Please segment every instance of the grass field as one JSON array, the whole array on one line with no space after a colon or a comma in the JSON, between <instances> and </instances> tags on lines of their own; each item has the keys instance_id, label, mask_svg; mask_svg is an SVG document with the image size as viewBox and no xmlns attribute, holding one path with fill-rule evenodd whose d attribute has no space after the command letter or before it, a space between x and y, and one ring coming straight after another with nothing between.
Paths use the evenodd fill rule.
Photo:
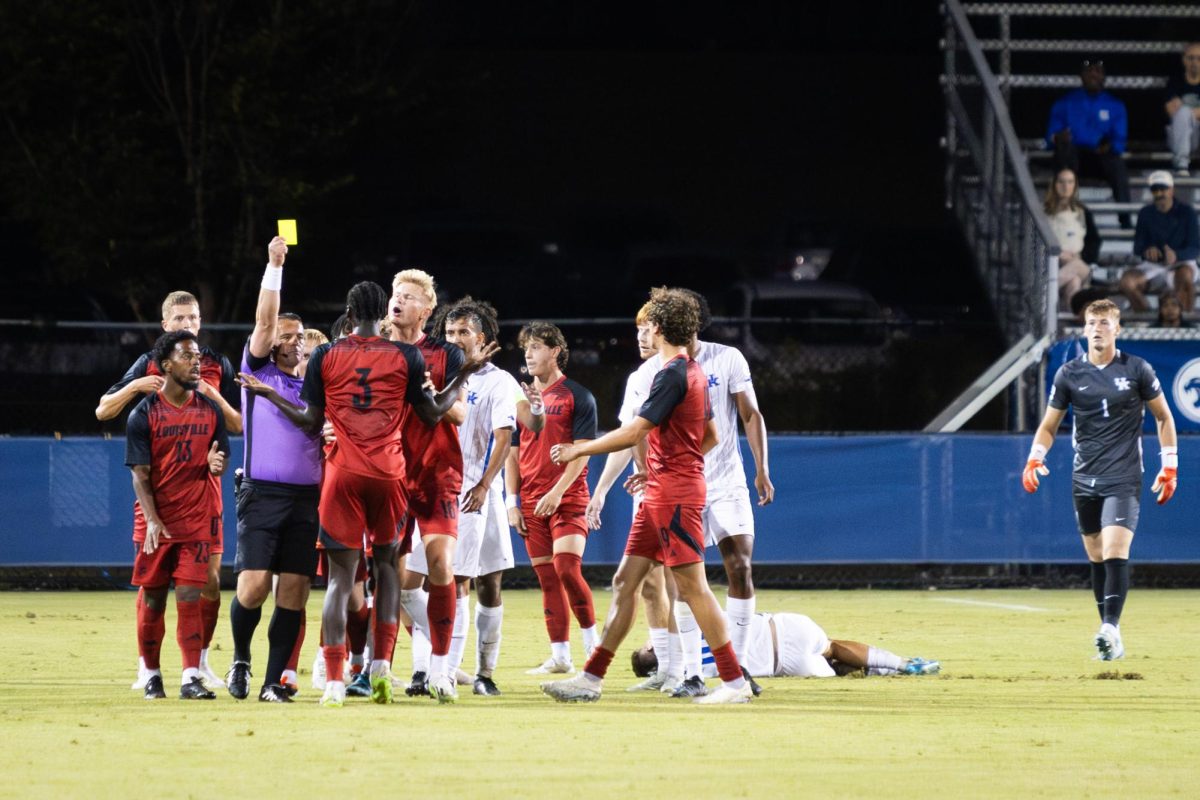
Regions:
<instances>
[{"instance_id":1,"label":"grass field","mask_svg":"<svg viewBox=\"0 0 1200 800\"><path fill-rule=\"evenodd\" d=\"M170 611L163 666L170 699L150 704L129 688L135 665L133 593L0 593L0 772L0 797L325 797L346 795L512 797L1195 797L1200 790L1200 592L1134 590L1123 622L1128 658L1111 664L1091 660L1096 617L1088 591L760 592L759 610L807 612L834 637L855 639L942 662L942 675L918 678L766 679L764 696L748 706L702 708L657 695L629 694L628 648L646 633L640 626L618 655L599 704L559 705L540 694L536 678L522 674L548 651L535 592L506 592L505 636L497 680L505 696L485 700L465 693L455 707L407 697L388 707L357 700L341 710L319 708L307 674L315 653L320 594L310 602L310 633L301 662L303 693L291 707L235 701L222 691L215 702L178 702L179 658ZM227 669L231 646L224 612L212 654L215 670ZM256 641L255 666L265 667L267 607ZM408 644L400 642L396 671L407 674ZM607 609L608 593L597 592L598 611ZM473 665L473 629L466 664Z\"/></svg>"}]
</instances>

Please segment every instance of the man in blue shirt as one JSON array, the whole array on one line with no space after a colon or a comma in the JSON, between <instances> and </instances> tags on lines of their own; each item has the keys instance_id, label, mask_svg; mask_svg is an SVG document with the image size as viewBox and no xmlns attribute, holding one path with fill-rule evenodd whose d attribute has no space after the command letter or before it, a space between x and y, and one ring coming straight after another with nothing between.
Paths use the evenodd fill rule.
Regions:
<instances>
[{"instance_id":1,"label":"man in blue shirt","mask_svg":"<svg viewBox=\"0 0 1200 800\"><path fill-rule=\"evenodd\" d=\"M1055 150L1055 172L1068 167L1079 175L1102 175L1111 188L1116 202L1130 202L1130 190L1127 169L1121 157L1125 150L1128 126L1126 108L1122 101L1104 91L1105 74L1103 62L1099 60L1084 60L1080 75L1082 87L1058 99L1051 110L1046 137L1047 146ZM1123 213L1119 218L1123 227L1130 227L1129 215Z\"/></svg>"},{"instance_id":2,"label":"man in blue shirt","mask_svg":"<svg viewBox=\"0 0 1200 800\"><path fill-rule=\"evenodd\" d=\"M1120 289L1129 299L1134 310L1144 311L1149 308L1144 295L1146 289L1157 293L1171 287L1178 294L1185 313L1193 311L1195 297L1194 283L1197 272L1196 258L1200 253L1200 229L1194 209L1188 204L1174 199L1173 178L1169 171L1159 170L1151 173L1148 179L1154 202L1143 207L1138 215L1133 252L1144 259L1141 264L1126 271L1121 278Z\"/></svg>"}]
</instances>

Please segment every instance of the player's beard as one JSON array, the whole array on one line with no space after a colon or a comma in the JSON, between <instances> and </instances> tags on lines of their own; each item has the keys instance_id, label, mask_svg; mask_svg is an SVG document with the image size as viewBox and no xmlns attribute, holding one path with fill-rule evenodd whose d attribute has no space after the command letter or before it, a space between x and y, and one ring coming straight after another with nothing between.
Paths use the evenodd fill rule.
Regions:
<instances>
[{"instance_id":1,"label":"player's beard","mask_svg":"<svg viewBox=\"0 0 1200 800\"><path fill-rule=\"evenodd\" d=\"M196 379L180 380L178 381L181 387L189 391L196 391L198 388L200 383L200 379Z\"/></svg>"}]
</instances>

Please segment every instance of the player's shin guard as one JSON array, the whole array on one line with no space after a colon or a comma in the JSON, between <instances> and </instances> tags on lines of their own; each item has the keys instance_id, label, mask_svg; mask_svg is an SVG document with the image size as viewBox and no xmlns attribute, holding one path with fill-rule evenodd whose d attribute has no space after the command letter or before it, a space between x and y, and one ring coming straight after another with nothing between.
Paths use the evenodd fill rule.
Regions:
<instances>
[{"instance_id":1,"label":"player's shin guard","mask_svg":"<svg viewBox=\"0 0 1200 800\"><path fill-rule=\"evenodd\" d=\"M231 601L229 614L234 650L233 660L251 663L251 644L253 636L261 618L262 611L261 606L252 609L248 609L241 605L235 593ZM205 607L201 604L201 614Z\"/></svg>"},{"instance_id":2,"label":"player's shin guard","mask_svg":"<svg viewBox=\"0 0 1200 800\"><path fill-rule=\"evenodd\" d=\"M394 648L398 633L399 626L397 622L383 622L377 616L374 628L374 640L373 663L390 664L390 656Z\"/></svg>"},{"instance_id":3,"label":"player's shin guard","mask_svg":"<svg viewBox=\"0 0 1200 800\"><path fill-rule=\"evenodd\" d=\"M682 647L682 654L685 678L700 676L701 664L701 633L691 609L685 601L677 600L674 604L674 613Z\"/></svg>"},{"instance_id":4,"label":"player's shin guard","mask_svg":"<svg viewBox=\"0 0 1200 800\"><path fill-rule=\"evenodd\" d=\"M569 621L566 597L557 573L552 563L543 563L534 567L542 591L544 618L551 643L569 641Z\"/></svg>"},{"instance_id":5,"label":"player's shin guard","mask_svg":"<svg viewBox=\"0 0 1200 800\"><path fill-rule=\"evenodd\" d=\"M137 608L137 628L139 656L143 659L147 670L160 670L161 649L165 632L165 623L163 610L151 608L143 602L141 593L139 593L139 602Z\"/></svg>"},{"instance_id":6,"label":"player's shin guard","mask_svg":"<svg viewBox=\"0 0 1200 800\"><path fill-rule=\"evenodd\" d=\"M740 687L744 681L740 664L733 649L732 642L726 642L722 647L711 649L719 676L724 683Z\"/></svg>"},{"instance_id":7,"label":"player's shin guard","mask_svg":"<svg viewBox=\"0 0 1200 800\"><path fill-rule=\"evenodd\" d=\"M730 639L739 661L745 661L745 647L756 606L756 598L752 597L746 599L726 597L726 614Z\"/></svg>"},{"instance_id":8,"label":"player's shin guard","mask_svg":"<svg viewBox=\"0 0 1200 800\"><path fill-rule=\"evenodd\" d=\"M1103 623L1104 619L1104 608L1105 586L1107 569L1104 562L1093 562L1089 561L1091 584L1098 612Z\"/></svg>"},{"instance_id":9,"label":"player's shin guard","mask_svg":"<svg viewBox=\"0 0 1200 800\"><path fill-rule=\"evenodd\" d=\"M177 642L181 652L183 669L197 669L200 664L200 653L203 648L203 622L200 601L177 601Z\"/></svg>"},{"instance_id":10,"label":"player's shin guard","mask_svg":"<svg viewBox=\"0 0 1200 800\"><path fill-rule=\"evenodd\" d=\"M202 649L208 649L211 643L216 628L219 615L220 599L209 599L202 596L199 601L199 611L202 621Z\"/></svg>"},{"instance_id":11,"label":"player's shin guard","mask_svg":"<svg viewBox=\"0 0 1200 800\"><path fill-rule=\"evenodd\" d=\"M448 655L456 614L456 588L453 582L442 586L431 585L429 591L428 612L430 639L432 647L432 655L435 657Z\"/></svg>"},{"instance_id":12,"label":"player's shin guard","mask_svg":"<svg viewBox=\"0 0 1200 800\"><path fill-rule=\"evenodd\" d=\"M463 660L467 635L469 631L470 623L469 605L470 601L469 596L465 595L456 599L455 619L448 656L449 669L454 670L460 667Z\"/></svg>"},{"instance_id":13,"label":"player's shin guard","mask_svg":"<svg viewBox=\"0 0 1200 800\"><path fill-rule=\"evenodd\" d=\"M491 677L497 665L502 636L503 605L490 608L477 603L476 610L477 648L477 657L476 674L486 677Z\"/></svg>"},{"instance_id":14,"label":"player's shin guard","mask_svg":"<svg viewBox=\"0 0 1200 800\"><path fill-rule=\"evenodd\" d=\"M277 606L274 612L268 629L269 651L267 666L264 678L264 685L279 684L281 676L294 649L304 611L281 608Z\"/></svg>"},{"instance_id":15,"label":"player's shin guard","mask_svg":"<svg viewBox=\"0 0 1200 800\"><path fill-rule=\"evenodd\" d=\"M598 679L603 679L615 655L612 651L608 650L601 646L597 646L593 651L585 666L584 671Z\"/></svg>"},{"instance_id":16,"label":"player's shin guard","mask_svg":"<svg viewBox=\"0 0 1200 800\"><path fill-rule=\"evenodd\" d=\"M572 553L558 553L553 556L552 563L568 599L572 611L581 629L594 628L596 620L591 589L582 575L582 561L580 556Z\"/></svg>"},{"instance_id":17,"label":"player's shin guard","mask_svg":"<svg viewBox=\"0 0 1200 800\"><path fill-rule=\"evenodd\" d=\"M1130 572L1128 559L1113 558L1104 560L1106 575L1103 602L1103 610L1102 621L1118 627L1120 620L1130 583Z\"/></svg>"}]
</instances>

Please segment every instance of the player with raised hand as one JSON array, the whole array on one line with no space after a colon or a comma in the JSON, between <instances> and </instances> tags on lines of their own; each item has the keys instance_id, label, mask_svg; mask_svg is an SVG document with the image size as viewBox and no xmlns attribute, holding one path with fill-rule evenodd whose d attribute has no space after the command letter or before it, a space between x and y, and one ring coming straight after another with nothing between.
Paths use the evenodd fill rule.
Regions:
<instances>
[{"instance_id":1,"label":"player with raised hand","mask_svg":"<svg viewBox=\"0 0 1200 800\"><path fill-rule=\"evenodd\" d=\"M153 394L163 388L164 378L152 350L138 358L121 379L102 396L94 413L99 421L114 419L136 397ZM235 373L230 360L206 346L201 346L201 381L196 390L216 404L222 413L227 431L236 434L242 431L242 416L226 398L235 396ZM220 571L223 543L222 539L213 544L208 564L209 576L199 600L203 623L203 644L200 667L201 676L210 689L224 685L208 664L208 649L216 628L220 607ZM165 332L187 331L198 337L201 327L200 302L188 291L172 291L162 302L162 327ZM133 690L144 688L147 675L144 665L139 662L138 677L132 685ZM137 605L141 607L143 596L139 590Z\"/></svg>"},{"instance_id":2,"label":"player with raised hand","mask_svg":"<svg viewBox=\"0 0 1200 800\"><path fill-rule=\"evenodd\" d=\"M551 646L550 658L526 674L573 673L569 642L569 607L579 624L585 657L590 654L598 641L592 593L580 569L589 531L584 513L589 499L586 460L566 465L553 462L550 448L561 443L581 443L596 437L596 406L591 392L563 374L570 353L564 336L554 324L533 321L520 331L518 342L525 355L526 368L543 400L545 421L540 432L519 421L504 471L510 522L522 537L542 591L544 615Z\"/></svg>"},{"instance_id":3,"label":"player with raised hand","mask_svg":"<svg viewBox=\"0 0 1200 800\"><path fill-rule=\"evenodd\" d=\"M203 685L200 669L204 625L199 605L201 589L208 581L208 564L212 547L221 537L220 477L225 469L229 446L222 413L216 405L197 390L202 378L202 355L193 332L182 330L164 334L156 343L151 358L163 380L162 388L144 398L129 415L126 436L126 464L130 467L136 500L133 540L137 546L132 581L142 591L136 619L140 654L147 672L144 688L146 699L165 699L159 660L165 627L163 617L169 584L175 582L178 640L183 660L181 699L212 699L216 696Z\"/></svg>"},{"instance_id":4,"label":"player with raised hand","mask_svg":"<svg viewBox=\"0 0 1200 800\"><path fill-rule=\"evenodd\" d=\"M297 426L317 433L329 417L337 436L327 460L319 508L321 542L326 550L330 574L322 618L327 682L321 704L336 707L345 704L344 672L347 605L361 556L364 530L371 536L376 569L376 646L382 653L380 623L396 625L399 589L397 562L403 536L404 493L401 479L406 469L401 426L403 415L415 414L427 425L434 425L453 405L466 378L485 365L498 348L491 346L466 361L457 375L437 394L422 389L426 366L419 350L408 344L380 339L377 325L387 312L388 296L379 285L365 281L352 287L347 297L347 311L354 333L332 344L322 345L311 357L301 395L306 409L287 402L274 389L243 373L240 377L247 390L268 398Z\"/></svg>"},{"instance_id":5,"label":"player with raised hand","mask_svg":"<svg viewBox=\"0 0 1200 800\"><path fill-rule=\"evenodd\" d=\"M747 703L753 695L728 636L724 617L705 577L702 514L706 499L704 454L716 446L718 434L708 399L706 374L686 351L699 326L699 308L694 298L681 290L661 288L652 291L647 319L653 326L652 341L665 365L656 375L647 400L632 421L594 441L554 446L550 455L558 464L630 447L647 440L645 495L631 528L625 554L613 579L613 599L601 642L589 658L583 672L570 679L542 684L543 692L560 701L594 701L600 698L603 679L616 651L632 626L640 583L655 564L661 563L672 570L681 600L688 605L710 645L723 683L720 689L694 700L701 704Z\"/></svg>"},{"instance_id":6,"label":"player with raised hand","mask_svg":"<svg viewBox=\"0 0 1200 800\"><path fill-rule=\"evenodd\" d=\"M238 541L236 562L237 590L229 608L235 657L225 680L229 693L239 700L249 696L251 641L262 614L261 608L275 583L275 609L268 631L270 648L260 701L290 702L295 686L284 687L283 676L299 638L310 581L316 570L317 509L322 471L321 435L298 429L272 404L247 391L243 399L245 426L244 466L237 492ZM286 240L277 236L268 245L269 261L262 280L256 310L255 326L244 348L240 370L271 386L284 400L299 405L303 380L299 374L305 351L304 326L298 315L279 312L284 263L287 253Z\"/></svg>"},{"instance_id":7,"label":"player with raised hand","mask_svg":"<svg viewBox=\"0 0 1200 800\"><path fill-rule=\"evenodd\" d=\"M1102 624L1093 640L1100 660L1120 659L1125 652L1119 624L1129 587L1129 561L1131 545L1138 522L1143 475L1141 432L1146 407L1156 419L1162 466L1152 488L1160 505L1168 501L1176 489L1178 464L1176 428L1171 413L1152 367L1139 357L1121 352L1115 345L1120 326L1120 309L1109 300L1098 300L1084 308L1084 335L1089 346L1082 355L1058 368L1045 414L1036 434L1021 479L1026 492L1037 492L1042 478L1050 473L1044 461L1069 406L1074 412L1073 433L1074 454L1072 490L1076 519L1091 570L1091 584Z\"/></svg>"}]
</instances>

